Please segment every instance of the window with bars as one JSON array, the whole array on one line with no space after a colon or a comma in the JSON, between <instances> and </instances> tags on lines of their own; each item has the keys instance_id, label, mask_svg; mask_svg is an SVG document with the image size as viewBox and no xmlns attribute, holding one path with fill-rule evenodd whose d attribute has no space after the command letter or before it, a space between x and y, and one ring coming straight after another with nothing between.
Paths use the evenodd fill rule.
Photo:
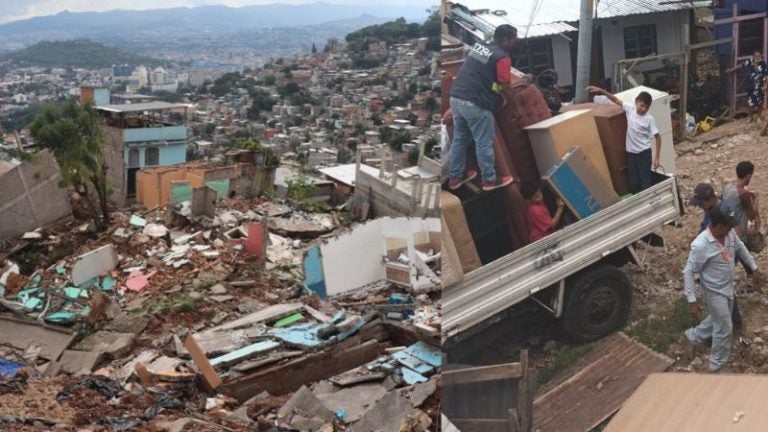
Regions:
<instances>
[{"instance_id":1,"label":"window with bars","mask_svg":"<svg viewBox=\"0 0 768 432\"><path fill-rule=\"evenodd\" d=\"M130 149L129 152L128 163L128 167L138 167L140 166L139 157L139 150L137 149Z\"/></svg>"},{"instance_id":2,"label":"window with bars","mask_svg":"<svg viewBox=\"0 0 768 432\"><path fill-rule=\"evenodd\" d=\"M634 26L624 28L624 38L625 58L628 59L640 58L657 52L656 28L654 24Z\"/></svg>"},{"instance_id":3,"label":"window with bars","mask_svg":"<svg viewBox=\"0 0 768 432\"><path fill-rule=\"evenodd\" d=\"M545 70L554 68L551 39L546 38L540 39L531 39L521 40L517 42L511 54L514 67L524 73L529 73L537 75Z\"/></svg>"},{"instance_id":4,"label":"window with bars","mask_svg":"<svg viewBox=\"0 0 768 432\"><path fill-rule=\"evenodd\" d=\"M145 150L145 166L152 166L159 165L159 149L155 147L150 147Z\"/></svg>"}]
</instances>

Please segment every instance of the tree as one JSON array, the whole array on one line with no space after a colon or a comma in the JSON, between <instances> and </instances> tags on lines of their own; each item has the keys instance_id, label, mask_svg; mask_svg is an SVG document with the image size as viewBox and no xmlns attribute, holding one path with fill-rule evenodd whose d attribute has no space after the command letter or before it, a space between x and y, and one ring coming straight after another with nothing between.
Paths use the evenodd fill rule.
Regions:
<instances>
[{"instance_id":1,"label":"tree","mask_svg":"<svg viewBox=\"0 0 768 432\"><path fill-rule=\"evenodd\" d=\"M337 156L337 163L341 164L345 164L349 162L350 162L353 157L353 155L352 151L346 148L343 148L338 151Z\"/></svg>"},{"instance_id":2,"label":"tree","mask_svg":"<svg viewBox=\"0 0 768 432\"><path fill-rule=\"evenodd\" d=\"M72 98L61 105L49 104L36 116L30 127L31 134L38 146L51 150L61 168L62 186L72 186L83 198L91 213L94 222L99 231L109 225L108 190L105 155L107 144L106 135L98 113L89 105L80 105ZM93 202L93 196L97 199L98 203Z\"/></svg>"},{"instance_id":3,"label":"tree","mask_svg":"<svg viewBox=\"0 0 768 432\"><path fill-rule=\"evenodd\" d=\"M274 75L269 75L265 77L264 81L267 86L271 86L275 84L276 80L276 76Z\"/></svg>"},{"instance_id":4,"label":"tree","mask_svg":"<svg viewBox=\"0 0 768 432\"><path fill-rule=\"evenodd\" d=\"M311 52L314 54L316 54L318 51L315 43L313 41Z\"/></svg>"}]
</instances>

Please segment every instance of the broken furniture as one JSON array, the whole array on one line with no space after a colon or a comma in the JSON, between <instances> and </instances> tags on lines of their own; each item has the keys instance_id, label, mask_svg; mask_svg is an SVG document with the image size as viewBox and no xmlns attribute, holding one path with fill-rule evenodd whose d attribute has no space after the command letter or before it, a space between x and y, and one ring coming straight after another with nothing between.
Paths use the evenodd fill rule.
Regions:
<instances>
[{"instance_id":1,"label":"broken furniture","mask_svg":"<svg viewBox=\"0 0 768 432\"><path fill-rule=\"evenodd\" d=\"M559 163L565 154L573 147L579 147L584 155L590 162L598 176L602 178L605 183L611 185L611 177L592 110L577 110L564 113L525 128L529 136L539 171L543 175Z\"/></svg>"},{"instance_id":2,"label":"broken furniture","mask_svg":"<svg viewBox=\"0 0 768 432\"><path fill-rule=\"evenodd\" d=\"M620 197L613 191L611 184L598 175L594 167L578 146L574 147L564 154L561 161L544 174L543 179L551 189L563 200L570 211L579 219L584 219L620 201Z\"/></svg>"},{"instance_id":3,"label":"broken furniture","mask_svg":"<svg viewBox=\"0 0 768 432\"><path fill-rule=\"evenodd\" d=\"M528 365L528 351L522 350L520 356L520 362L476 367L456 366L452 368L447 365L441 376L441 384L443 388L441 401L443 414L462 432L531 432L533 424L532 410L533 392L533 384ZM510 408L514 402L515 408Z\"/></svg>"}]
</instances>

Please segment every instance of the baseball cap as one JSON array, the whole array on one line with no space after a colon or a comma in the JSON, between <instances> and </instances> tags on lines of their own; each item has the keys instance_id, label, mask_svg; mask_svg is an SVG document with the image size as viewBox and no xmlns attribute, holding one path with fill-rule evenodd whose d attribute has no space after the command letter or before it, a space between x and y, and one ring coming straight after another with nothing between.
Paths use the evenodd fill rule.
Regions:
<instances>
[{"instance_id":1,"label":"baseball cap","mask_svg":"<svg viewBox=\"0 0 768 432\"><path fill-rule=\"evenodd\" d=\"M739 225L739 221L734 216L734 212L728 208L724 208L714 207L710 212L711 219L710 220L711 225L725 224L730 227L735 227Z\"/></svg>"},{"instance_id":2,"label":"baseball cap","mask_svg":"<svg viewBox=\"0 0 768 432\"><path fill-rule=\"evenodd\" d=\"M706 183L700 183L695 186L693 195L689 201L690 205L700 206L703 202L715 197L715 193L713 188L710 184Z\"/></svg>"}]
</instances>

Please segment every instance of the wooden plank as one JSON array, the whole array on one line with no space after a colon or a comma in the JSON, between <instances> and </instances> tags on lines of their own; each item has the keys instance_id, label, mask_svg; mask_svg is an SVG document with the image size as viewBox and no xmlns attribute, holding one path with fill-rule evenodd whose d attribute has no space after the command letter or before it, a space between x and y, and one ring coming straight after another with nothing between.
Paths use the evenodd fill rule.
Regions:
<instances>
[{"instance_id":1,"label":"wooden plank","mask_svg":"<svg viewBox=\"0 0 768 432\"><path fill-rule=\"evenodd\" d=\"M768 401L768 375L743 375L676 373L654 373L648 377L633 394L605 428L604 432L637 432L641 431L680 432L764 431L768 422L768 410L764 409ZM733 420L738 412L744 413L737 421Z\"/></svg>"},{"instance_id":2,"label":"wooden plank","mask_svg":"<svg viewBox=\"0 0 768 432\"><path fill-rule=\"evenodd\" d=\"M744 21L757 20L755 19L766 18L768 14L764 12L760 13L757 13L738 16L735 13L733 17L727 18L717 19L713 21L713 25L732 24L736 24Z\"/></svg>"},{"instance_id":3,"label":"wooden plank","mask_svg":"<svg viewBox=\"0 0 768 432\"><path fill-rule=\"evenodd\" d=\"M280 346L280 343L272 340L268 340L258 342L221 356L211 359L210 363L214 368L219 367L225 367L233 365L259 354L263 354L275 349Z\"/></svg>"},{"instance_id":4,"label":"wooden plank","mask_svg":"<svg viewBox=\"0 0 768 432\"><path fill-rule=\"evenodd\" d=\"M217 389L221 384L221 380L202 350L195 340L191 333L187 337L185 340L184 345L188 352L200 371L202 375L205 384L211 391Z\"/></svg>"},{"instance_id":5,"label":"wooden plank","mask_svg":"<svg viewBox=\"0 0 768 432\"><path fill-rule=\"evenodd\" d=\"M233 321L228 322L215 327L206 332L217 332L251 326L263 322L267 322L275 320L303 309L303 303L288 303L270 306L264 309L250 314Z\"/></svg>"},{"instance_id":6,"label":"wooden plank","mask_svg":"<svg viewBox=\"0 0 768 432\"><path fill-rule=\"evenodd\" d=\"M533 392L532 385L528 363L528 350L522 350L520 357L521 376L518 383L517 404L516 410L519 432L531 432L533 421Z\"/></svg>"},{"instance_id":7,"label":"wooden plank","mask_svg":"<svg viewBox=\"0 0 768 432\"><path fill-rule=\"evenodd\" d=\"M465 419L458 418L450 420L461 432L509 432L509 419Z\"/></svg>"},{"instance_id":8,"label":"wooden plank","mask_svg":"<svg viewBox=\"0 0 768 432\"><path fill-rule=\"evenodd\" d=\"M298 357L304 355L304 351L287 351L283 352L279 352L273 353L264 358L257 359L236 365L233 369L239 372L248 372L254 369L286 359Z\"/></svg>"},{"instance_id":9,"label":"wooden plank","mask_svg":"<svg viewBox=\"0 0 768 432\"><path fill-rule=\"evenodd\" d=\"M282 365L277 365L227 383L222 387L221 392L231 395L242 402L259 393L266 391L275 396L285 394L296 390L306 383L326 379L374 360L384 351L385 345L371 340L345 350L341 349L340 344L318 353L300 358Z\"/></svg>"},{"instance_id":10,"label":"wooden plank","mask_svg":"<svg viewBox=\"0 0 768 432\"><path fill-rule=\"evenodd\" d=\"M732 43L732 37L728 37L726 38L722 38L714 40L693 44L689 46L689 50L694 50L709 47L726 43Z\"/></svg>"},{"instance_id":11,"label":"wooden plank","mask_svg":"<svg viewBox=\"0 0 768 432\"><path fill-rule=\"evenodd\" d=\"M458 369L457 370L443 371L441 375L441 385L446 386L492 381L506 379L518 378L522 376L522 372L521 363L509 363L505 364L477 367Z\"/></svg>"},{"instance_id":12,"label":"wooden plank","mask_svg":"<svg viewBox=\"0 0 768 432\"><path fill-rule=\"evenodd\" d=\"M551 431L579 430L583 431L591 430L619 409L649 374L666 370L673 362L670 358L655 352L622 334L618 333L605 338L596 344L593 350L577 363L540 389L539 396L534 400L533 430Z\"/></svg>"}]
</instances>

